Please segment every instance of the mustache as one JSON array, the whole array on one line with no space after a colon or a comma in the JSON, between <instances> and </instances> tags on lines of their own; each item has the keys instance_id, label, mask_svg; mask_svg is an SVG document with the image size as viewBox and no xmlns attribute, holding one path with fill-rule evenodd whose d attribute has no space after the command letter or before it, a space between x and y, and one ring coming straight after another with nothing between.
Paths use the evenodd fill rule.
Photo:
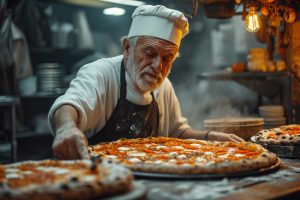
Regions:
<instances>
[{"instance_id":1,"label":"mustache","mask_svg":"<svg viewBox=\"0 0 300 200\"><path fill-rule=\"evenodd\" d=\"M162 72L157 72L150 67L146 67L145 69L141 71L142 76L144 74L148 74L155 78L155 79L159 80L159 81L163 79L163 75Z\"/></svg>"}]
</instances>

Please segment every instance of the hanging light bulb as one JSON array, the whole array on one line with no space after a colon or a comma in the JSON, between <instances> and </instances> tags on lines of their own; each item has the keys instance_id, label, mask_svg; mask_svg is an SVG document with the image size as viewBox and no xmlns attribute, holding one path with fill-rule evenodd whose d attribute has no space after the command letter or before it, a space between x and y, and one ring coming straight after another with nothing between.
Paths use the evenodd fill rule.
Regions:
<instances>
[{"instance_id":1,"label":"hanging light bulb","mask_svg":"<svg viewBox=\"0 0 300 200\"><path fill-rule=\"evenodd\" d=\"M236 3L239 4L241 3L241 0L235 0Z\"/></svg>"},{"instance_id":2,"label":"hanging light bulb","mask_svg":"<svg viewBox=\"0 0 300 200\"><path fill-rule=\"evenodd\" d=\"M252 32L257 32L260 28L262 24L261 21L260 17L256 12L256 8L254 7L250 7L249 10L249 12L246 17L245 22L245 26L247 30L247 31Z\"/></svg>"}]
</instances>

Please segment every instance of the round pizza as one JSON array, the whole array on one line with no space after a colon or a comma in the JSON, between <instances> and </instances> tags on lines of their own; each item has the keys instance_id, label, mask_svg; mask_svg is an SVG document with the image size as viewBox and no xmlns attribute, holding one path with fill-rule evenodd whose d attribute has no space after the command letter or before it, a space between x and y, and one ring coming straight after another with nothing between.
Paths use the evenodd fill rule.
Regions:
<instances>
[{"instance_id":1,"label":"round pizza","mask_svg":"<svg viewBox=\"0 0 300 200\"><path fill-rule=\"evenodd\" d=\"M104 161L100 163L100 161L82 160L70 161L48 160L44 160L42 161L28 161L5 165L0 165L0 199L12 199L16 200L27 199L41 199L45 200L60 199L92 199L109 195L125 193L131 189L133 181L133 176L129 169L111 161Z\"/></svg>"},{"instance_id":2,"label":"round pizza","mask_svg":"<svg viewBox=\"0 0 300 200\"><path fill-rule=\"evenodd\" d=\"M134 171L143 172L165 173L176 174L198 174L202 173L206 174L227 174L254 170L274 165L277 161L276 155L263 148L261 145L248 142L239 143L229 142L214 142L190 139L182 139L163 137L148 137L150 138L127 139L121 139L117 141L108 143L101 143L89 147L90 153L108 159L114 160L123 164Z\"/></svg>"},{"instance_id":3,"label":"round pizza","mask_svg":"<svg viewBox=\"0 0 300 200\"><path fill-rule=\"evenodd\" d=\"M292 124L293 125L288 125L277 127L278 128L266 129L262 130L256 134L254 138L256 142L263 144L269 144L288 145L300 145L300 125Z\"/></svg>"}]
</instances>

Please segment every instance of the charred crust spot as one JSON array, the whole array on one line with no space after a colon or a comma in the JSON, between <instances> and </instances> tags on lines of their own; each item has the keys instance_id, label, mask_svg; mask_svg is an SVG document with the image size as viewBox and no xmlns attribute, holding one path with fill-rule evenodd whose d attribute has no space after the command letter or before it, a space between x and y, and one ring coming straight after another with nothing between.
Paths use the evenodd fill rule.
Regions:
<instances>
[{"instance_id":1,"label":"charred crust spot","mask_svg":"<svg viewBox=\"0 0 300 200\"><path fill-rule=\"evenodd\" d=\"M274 134L279 135L281 134L281 132L277 132Z\"/></svg>"},{"instance_id":2,"label":"charred crust spot","mask_svg":"<svg viewBox=\"0 0 300 200\"><path fill-rule=\"evenodd\" d=\"M282 136L282 139L286 139L286 136Z\"/></svg>"},{"instance_id":3,"label":"charred crust spot","mask_svg":"<svg viewBox=\"0 0 300 200\"><path fill-rule=\"evenodd\" d=\"M261 163L257 161L256 160L256 165L259 165Z\"/></svg>"},{"instance_id":4,"label":"charred crust spot","mask_svg":"<svg viewBox=\"0 0 300 200\"><path fill-rule=\"evenodd\" d=\"M98 156L93 156L91 157L91 161L94 163L101 163L102 161L101 157L99 156L101 155L96 155Z\"/></svg>"},{"instance_id":5,"label":"charred crust spot","mask_svg":"<svg viewBox=\"0 0 300 200\"><path fill-rule=\"evenodd\" d=\"M242 160L243 163L247 163L247 161L246 160Z\"/></svg>"},{"instance_id":6,"label":"charred crust spot","mask_svg":"<svg viewBox=\"0 0 300 200\"><path fill-rule=\"evenodd\" d=\"M93 189L93 186L90 184L86 184L85 187L89 189Z\"/></svg>"},{"instance_id":7,"label":"charred crust spot","mask_svg":"<svg viewBox=\"0 0 300 200\"><path fill-rule=\"evenodd\" d=\"M89 168L93 171L95 171L97 168L97 164L96 163L92 163L91 167Z\"/></svg>"},{"instance_id":8,"label":"charred crust spot","mask_svg":"<svg viewBox=\"0 0 300 200\"><path fill-rule=\"evenodd\" d=\"M103 183L100 181L96 183L100 186L103 186Z\"/></svg>"},{"instance_id":9,"label":"charred crust spot","mask_svg":"<svg viewBox=\"0 0 300 200\"><path fill-rule=\"evenodd\" d=\"M262 157L267 157L267 155L266 154L262 154Z\"/></svg>"},{"instance_id":10,"label":"charred crust spot","mask_svg":"<svg viewBox=\"0 0 300 200\"><path fill-rule=\"evenodd\" d=\"M120 180L122 179L118 176L117 175L116 180Z\"/></svg>"},{"instance_id":11,"label":"charred crust spot","mask_svg":"<svg viewBox=\"0 0 300 200\"><path fill-rule=\"evenodd\" d=\"M68 191L70 189L68 185L66 184L61 184L60 187L62 190Z\"/></svg>"},{"instance_id":12,"label":"charred crust spot","mask_svg":"<svg viewBox=\"0 0 300 200\"><path fill-rule=\"evenodd\" d=\"M291 137L290 136L289 140L293 140L295 138Z\"/></svg>"},{"instance_id":13,"label":"charred crust spot","mask_svg":"<svg viewBox=\"0 0 300 200\"><path fill-rule=\"evenodd\" d=\"M111 165L112 161L113 160L108 160L108 164L109 162Z\"/></svg>"},{"instance_id":14,"label":"charred crust spot","mask_svg":"<svg viewBox=\"0 0 300 200\"><path fill-rule=\"evenodd\" d=\"M70 181L73 182L78 182L78 177L71 177Z\"/></svg>"},{"instance_id":15,"label":"charred crust spot","mask_svg":"<svg viewBox=\"0 0 300 200\"><path fill-rule=\"evenodd\" d=\"M297 135L297 137L300 137L300 135Z\"/></svg>"}]
</instances>

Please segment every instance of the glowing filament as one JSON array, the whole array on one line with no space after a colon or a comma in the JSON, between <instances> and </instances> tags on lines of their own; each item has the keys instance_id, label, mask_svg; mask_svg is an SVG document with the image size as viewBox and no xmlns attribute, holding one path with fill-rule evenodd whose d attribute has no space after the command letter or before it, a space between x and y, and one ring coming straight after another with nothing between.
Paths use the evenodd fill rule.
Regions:
<instances>
[{"instance_id":1,"label":"glowing filament","mask_svg":"<svg viewBox=\"0 0 300 200\"><path fill-rule=\"evenodd\" d=\"M255 8L256 7L250 7L249 10L249 12L247 16L246 17L245 22L245 26L247 30L247 31L252 32L256 32L260 29L261 25L261 20L258 14L256 13Z\"/></svg>"}]
</instances>

